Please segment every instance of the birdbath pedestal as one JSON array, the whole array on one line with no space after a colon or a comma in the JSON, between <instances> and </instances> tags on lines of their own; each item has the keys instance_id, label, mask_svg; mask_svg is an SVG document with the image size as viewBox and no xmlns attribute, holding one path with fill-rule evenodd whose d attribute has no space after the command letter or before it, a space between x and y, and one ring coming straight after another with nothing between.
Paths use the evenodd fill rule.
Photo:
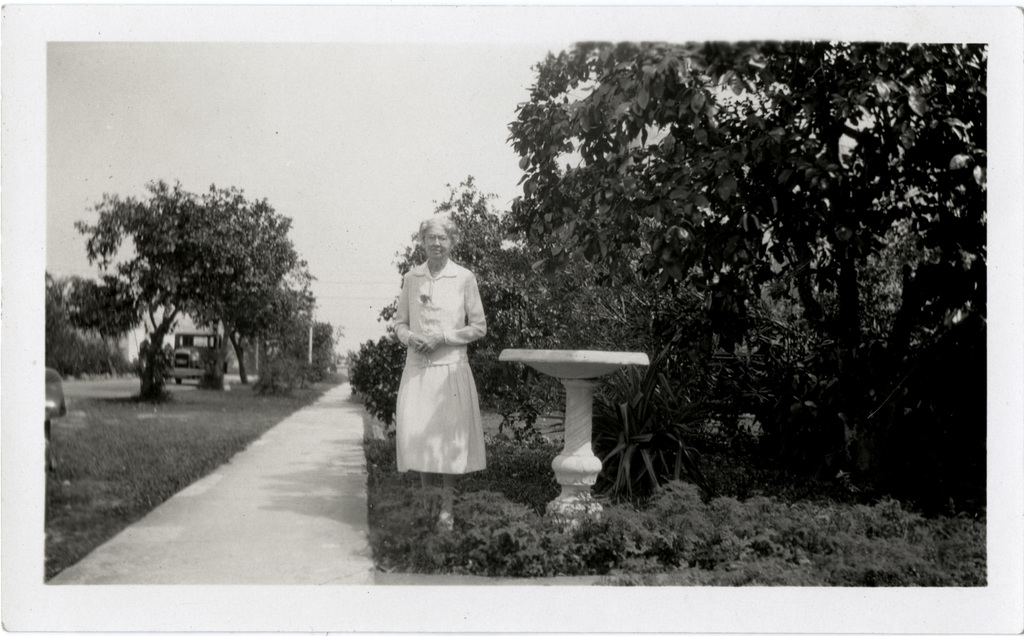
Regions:
<instances>
[{"instance_id":1,"label":"birdbath pedestal","mask_svg":"<svg viewBox=\"0 0 1024 636\"><path fill-rule=\"evenodd\" d=\"M645 353L575 350L506 349L499 354L499 361L523 363L542 373L559 379L566 389L565 436L563 451L552 461L552 467L562 492L547 505L547 513L564 518L599 515L603 507L592 498L591 490L602 467L601 461L593 453L592 436L593 395L597 378L609 374L626 365L648 366L649 360Z\"/></svg>"}]
</instances>

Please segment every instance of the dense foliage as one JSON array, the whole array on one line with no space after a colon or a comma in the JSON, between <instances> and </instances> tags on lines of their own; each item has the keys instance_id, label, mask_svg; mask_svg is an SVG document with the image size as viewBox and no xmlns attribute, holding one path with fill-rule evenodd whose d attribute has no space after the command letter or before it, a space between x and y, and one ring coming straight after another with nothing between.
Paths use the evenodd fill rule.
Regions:
<instances>
[{"instance_id":1,"label":"dense foliage","mask_svg":"<svg viewBox=\"0 0 1024 636\"><path fill-rule=\"evenodd\" d=\"M352 388L364 405L369 414L388 425L393 424L398 390L406 355L405 347L401 345L393 335L382 336L377 342L368 340L361 345L359 351L350 353L348 363L349 381Z\"/></svg>"},{"instance_id":2,"label":"dense foliage","mask_svg":"<svg viewBox=\"0 0 1024 636\"><path fill-rule=\"evenodd\" d=\"M665 483L683 478L700 485L710 494L711 488L703 474L700 454L692 442L706 423L708 415L706 405L687 398L686 387L671 383L662 370L669 350L667 346L646 369L628 368L614 375L602 388L595 401L592 434L594 452L602 461L602 471L595 487L598 491L633 500L647 497Z\"/></svg>"},{"instance_id":3,"label":"dense foliage","mask_svg":"<svg viewBox=\"0 0 1024 636\"><path fill-rule=\"evenodd\" d=\"M855 471L864 484L891 491L913 479L942 489L907 489L905 493L927 506L984 506L985 373L953 372L962 395L956 405L926 371L926 363L950 369L984 368L986 248L986 48L981 45L924 45L824 42L767 42L738 44L584 43L540 63L531 96L510 126L512 144L521 156L523 195L513 204L512 221L543 254L548 271L577 267L581 259L612 279L634 268L642 281L655 282L687 312L679 327L681 356L696 362L707 399L735 413L753 412L763 427L766 450L786 458L790 468L828 478L845 469ZM927 442L929 462L906 462ZM943 425L926 435L917 423L938 419ZM939 478L956 473L958 486Z\"/></svg>"},{"instance_id":4,"label":"dense foliage","mask_svg":"<svg viewBox=\"0 0 1024 636\"><path fill-rule=\"evenodd\" d=\"M207 237L199 246L203 251L196 256L214 270L202 281L203 295L194 302L191 316L201 323L221 325L239 360L239 372L242 383L247 383L244 348L259 336L280 337L279 331L295 330L304 319L307 329L311 318L307 317L314 303L309 287L311 277L288 236L292 220L277 213L266 200L247 200L242 191L234 188L221 189L211 186L201 199L203 211L201 230ZM300 297L301 303L282 314L280 298L281 294ZM220 352L221 360L226 352L223 347Z\"/></svg>"},{"instance_id":5,"label":"dense foliage","mask_svg":"<svg viewBox=\"0 0 1024 636\"><path fill-rule=\"evenodd\" d=\"M904 509L896 500L887 499L871 505L788 503L760 496L741 502L728 496L705 500L696 486L675 481L657 490L644 507L606 504L602 518L583 522L575 532L569 532L555 520L538 512L558 489L538 479L534 471L557 451L551 446L529 448L492 439L487 457L497 463L463 483L454 508L456 531L438 534L433 528L437 493L422 490L410 479L395 472L394 442L379 440L367 444L370 540L378 566L386 570L522 577L595 574L612 576L611 583L658 583L660 575L677 585L985 586L985 522L962 517L927 519Z\"/></svg>"},{"instance_id":6,"label":"dense foliage","mask_svg":"<svg viewBox=\"0 0 1024 636\"><path fill-rule=\"evenodd\" d=\"M335 351L336 338L332 327L329 323L311 322L310 314L299 314L290 321L282 323L267 335L261 344L262 360L259 377L253 389L256 393L262 395L288 395L295 389L320 382L331 373L336 372L338 360Z\"/></svg>"},{"instance_id":7,"label":"dense foliage","mask_svg":"<svg viewBox=\"0 0 1024 636\"><path fill-rule=\"evenodd\" d=\"M561 387L549 377L541 376L528 367L498 362L500 351L511 348L559 348L659 351L680 321L680 308L693 303L693 296L665 294L635 272L621 272L612 277L584 262L572 262L559 277L545 277L534 267L541 254L510 226L507 214L492 208L493 195L481 194L470 177L456 188L450 188L448 199L438 204L435 213L450 217L462 235L452 257L476 274L488 324L487 337L469 345L469 357L484 408L498 411L503 417L502 430L519 439L534 439L539 415L560 411L565 397ZM353 386L381 420L390 422L401 369L396 357L398 344L392 340L364 343L353 357ZM397 267L401 275L426 258L421 247L412 242L400 256ZM391 321L396 307L394 303L381 312L382 321ZM674 368L666 370L672 381L681 381L681 374ZM376 360L381 364L373 370L361 369Z\"/></svg>"}]
</instances>

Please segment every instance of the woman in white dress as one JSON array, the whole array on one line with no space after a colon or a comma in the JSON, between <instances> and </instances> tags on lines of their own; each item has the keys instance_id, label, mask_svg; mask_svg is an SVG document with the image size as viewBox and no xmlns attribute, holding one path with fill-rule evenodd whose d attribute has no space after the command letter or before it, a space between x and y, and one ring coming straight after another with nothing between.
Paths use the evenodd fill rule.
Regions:
<instances>
[{"instance_id":1,"label":"woman in white dress","mask_svg":"<svg viewBox=\"0 0 1024 636\"><path fill-rule=\"evenodd\" d=\"M468 361L466 345L486 335L486 320L474 273L450 260L451 251L458 241L458 231L449 219L434 217L421 223L418 236L427 254L427 261L411 270L404 276L395 319L397 337L408 349L397 398L396 414L397 462L399 472L418 471L424 487L442 487L443 495L438 527L447 531L453 527L452 503L456 475L482 470L486 467L483 433L477 390Z\"/></svg>"}]
</instances>

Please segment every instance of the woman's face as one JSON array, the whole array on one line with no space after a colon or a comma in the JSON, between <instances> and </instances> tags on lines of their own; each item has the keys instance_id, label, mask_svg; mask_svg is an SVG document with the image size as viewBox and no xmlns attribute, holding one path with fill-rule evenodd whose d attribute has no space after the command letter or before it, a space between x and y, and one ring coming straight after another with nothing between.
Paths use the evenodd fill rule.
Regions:
<instances>
[{"instance_id":1,"label":"woman's face","mask_svg":"<svg viewBox=\"0 0 1024 636\"><path fill-rule=\"evenodd\" d=\"M437 261L445 259L449 256L452 245L452 241L440 224L432 223L427 226L422 235L423 245L429 259Z\"/></svg>"}]
</instances>

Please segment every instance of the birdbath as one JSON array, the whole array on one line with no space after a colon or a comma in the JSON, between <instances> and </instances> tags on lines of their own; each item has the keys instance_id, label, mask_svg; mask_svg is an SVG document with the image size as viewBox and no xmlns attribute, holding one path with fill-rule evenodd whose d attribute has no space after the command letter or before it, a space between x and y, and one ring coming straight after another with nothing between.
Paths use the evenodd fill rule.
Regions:
<instances>
[{"instance_id":1,"label":"birdbath","mask_svg":"<svg viewBox=\"0 0 1024 636\"><path fill-rule=\"evenodd\" d=\"M611 373L626 365L648 366L649 360L645 353L608 351L507 349L499 354L499 361L523 363L542 373L559 379L566 389L565 434L563 451L552 461L552 467L562 490L560 494L546 506L548 513L563 518L578 518L582 516L598 516L603 508L592 497L591 490L602 467L601 460L594 455L592 448L592 430L593 396L597 378Z\"/></svg>"}]
</instances>

